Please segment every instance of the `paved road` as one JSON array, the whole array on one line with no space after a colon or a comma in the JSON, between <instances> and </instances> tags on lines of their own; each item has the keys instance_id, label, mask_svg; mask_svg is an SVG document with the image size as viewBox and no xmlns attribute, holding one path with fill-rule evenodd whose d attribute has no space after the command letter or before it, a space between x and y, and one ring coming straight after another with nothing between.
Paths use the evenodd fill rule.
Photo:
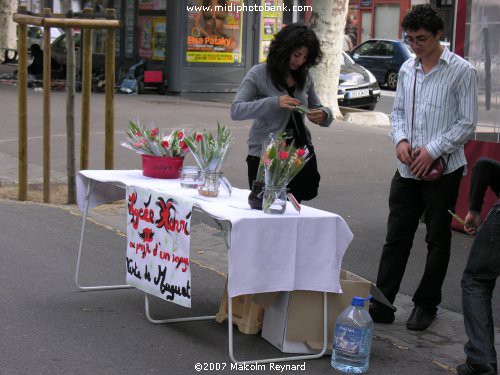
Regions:
<instances>
[{"instance_id":1,"label":"paved road","mask_svg":"<svg viewBox=\"0 0 500 375\"><path fill-rule=\"evenodd\" d=\"M377 265L385 235L388 189L395 167L393 152L387 136L388 128L373 126L369 127L353 124L337 123L329 128L311 127L314 143L317 150L322 179L319 196L308 204L315 207L338 213L346 219L356 237L344 260L345 267L373 281L376 277ZM230 121L227 103L192 102L172 97L152 95L137 96L117 95L115 119L115 169L140 169L140 159L133 153L119 145L124 138L128 120L137 116L146 124L154 120L160 128L182 127L188 131L205 128L214 129L218 120L232 128L235 139L229 158L224 167L224 172L236 187L247 187L245 162L246 146L245 142L250 125L250 121L236 122ZM0 183L17 181L17 114L10 108L15 108L17 87L0 85L0 109L3 114L0 141ZM454 233L452 259L444 288L444 296L442 306L453 311L461 312L459 280L471 242L470 238L459 233ZM55 109L64 107L64 93L54 92L52 96L52 176L55 181L65 181L66 161L65 113ZM29 145L28 149L30 182L38 184L41 180L42 151L40 111L42 95L29 89ZM103 141L103 94L92 95L91 110L90 169L103 169ZM410 260L411 265L403 282L401 292L412 296L423 266L425 251L423 243L424 229L419 227L415 249ZM495 310L500 311L500 303L496 297ZM496 325L500 327L500 316L496 315ZM194 164L189 156L185 164ZM77 129L77 146L79 140Z\"/></svg>"},{"instance_id":2,"label":"paved road","mask_svg":"<svg viewBox=\"0 0 500 375\"><path fill-rule=\"evenodd\" d=\"M42 206L0 201L0 225L4 230L0 239L2 254L9 254L8 260L0 262L2 280L18 280L20 286L1 289L5 300L10 302L2 307L13 322L11 326L4 324L3 337L15 336L18 343L8 350L9 342L1 341L7 357L0 357L0 374L5 361L20 350L31 337L25 328L38 327L36 336L64 334L63 345L58 347L52 338L46 340L54 353L53 364L64 363L68 367L76 355L64 355L65 346L73 353L84 350L83 364L91 363L89 368L139 369L130 364L138 351L123 349L123 367L107 367L118 362L119 348L103 349L103 345L112 346L109 337L97 346L93 334L110 335L118 341L137 337L144 327L131 322L140 314L140 295L129 301L132 290L113 294L102 293L107 304L84 293L76 293L71 283L71 272L63 267L74 263L74 251L79 229L79 217ZM337 123L329 128L312 127L313 140L319 155L319 163L322 176L320 195L309 205L341 214L346 219L355 237L343 261L343 267L374 281L385 233L388 189L395 166L392 148L387 137L387 128L374 126L369 127L353 124ZM460 233L454 233L452 259L444 288L443 307L432 331L421 334L410 334L403 328L410 304L408 297L416 288L425 257L424 228L419 228L413 251L398 301L400 309L397 324L388 329L384 327L378 331L379 343L373 348L381 362L373 363L374 373L388 373L393 363L403 366L404 373L434 373L440 366L430 365L434 361L451 367L462 359L461 345L465 339L461 322L460 289L459 282L472 239ZM181 127L187 130L207 128L214 129L218 120L232 128L236 140L223 171L236 187L246 187L245 142L251 122L232 122L228 116L228 103L191 102L173 97L117 95L115 145L123 141L128 119L138 115L145 124L153 120L162 129ZM17 180L17 139L16 88L0 84L0 109L2 113L0 140L0 186L8 185ZM214 337L214 348L210 347L204 360L211 357L226 360L223 329L218 333L186 329L197 339L186 344L193 352L174 351L166 344L150 344L137 361L144 369L164 352L173 353L186 366L179 369L188 371L203 345L196 345ZM65 126L63 93L53 92L52 97L52 175L54 181L65 181ZM29 90L29 183L39 183L41 179L41 94ZM103 169L103 95L92 95L90 168ZM63 316L55 313L64 296L74 296L60 308L71 313L88 341L84 349L75 337L69 339L64 333L70 325L68 321L60 330L54 320L64 322ZM221 278L202 272L201 286L218 285L202 301L202 308L216 309ZM139 157L117 145L115 156L115 169L140 169ZM83 316L76 314L81 296L94 307L99 324L90 323ZM96 230L94 247L102 246L99 239L111 237L107 248L120 247L120 237L114 239L116 232ZM31 357L25 357L26 365L21 362L6 373L22 373L23 368L37 369ZM40 341L28 348L46 360L50 356ZM115 222L124 213L118 212L107 217L112 228L120 229ZM125 314L122 324L101 319L106 315L118 318ZM327 359L318 362L320 367L312 367L321 373L327 366ZM383 350L400 346L403 350L393 355ZM494 311L500 311L498 289L495 294ZM23 248L23 261L11 255ZM55 231L39 224L50 220ZM199 264L214 263L214 258L209 256ZM411 351L410 362L403 361L407 349ZM30 306L34 300L37 307L41 302L45 309L34 309ZM153 335L153 342L162 342L163 338ZM106 222L105 215L97 215L99 222ZM440 349L442 343L449 343L449 350ZM96 275L107 274L107 270L95 270ZM105 360L94 362L101 357L98 350L104 353ZM500 326L500 314L496 314L496 326ZM22 321L28 314L29 327ZM253 348L255 344L250 338L248 348ZM188 157L186 164L194 163Z\"/></svg>"}]
</instances>

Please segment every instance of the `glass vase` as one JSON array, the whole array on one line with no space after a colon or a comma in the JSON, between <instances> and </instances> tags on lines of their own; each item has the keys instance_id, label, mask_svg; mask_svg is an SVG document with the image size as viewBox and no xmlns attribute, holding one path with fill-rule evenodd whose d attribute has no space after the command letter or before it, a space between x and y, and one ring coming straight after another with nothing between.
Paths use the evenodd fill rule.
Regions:
<instances>
[{"instance_id":1,"label":"glass vase","mask_svg":"<svg viewBox=\"0 0 500 375\"><path fill-rule=\"evenodd\" d=\"M230 196L232 189L232 187L228 180L223 176L222 172L218 172L202 171L199 179L198 188L198 193L203 196L210 197L217 197L219 194L219 189L221 184Z\"/></svg>"},{"instance_id":2,"label":"glass vase","mask_svg":"<svg viewBox=\"0 0 500 375\"><path fill-rule=\"evenodd\" d=\"M287 197L286 194L286 186L265 186L263 198L263 204L262 208L264 213L271 214L283 214L286 210Z\"/></svg>"},{"instance_id":3,"label":"glass vase","mask_svg":"<svg viewBox=\"0 0 500 375\"><path fill-rule=\"evenodd\" d=\"M197 189L198 187L199 180L200 176L200 170L198 167L194 166L184 166L186 167L182 167L180 175L180 183L181 187L189 189Z\"/></svg>"}]
</instances>

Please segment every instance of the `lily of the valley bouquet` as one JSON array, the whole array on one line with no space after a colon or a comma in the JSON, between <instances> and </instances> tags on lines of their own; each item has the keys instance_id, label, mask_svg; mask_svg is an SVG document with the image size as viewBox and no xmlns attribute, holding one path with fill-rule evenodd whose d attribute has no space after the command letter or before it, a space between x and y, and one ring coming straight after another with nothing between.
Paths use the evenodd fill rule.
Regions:
<instances>
[{"instance_id":1,"label":"lily of the valley bouquet","mask_svg":"<svg viewBox=\"0 0 500 375\"><path fill-rule=\"evenodd\" d=\"M126 133L127 135L127 140L121 144L125 147L133 150L140 154L164 157L184 157L189 150L186 141L188 137L185 137L183 130L176 129L166 136L160 132L157 127L150 128L141 125L138 119L133 121L129 121L129 127Z\"/></svg>"},{"instance_id":2,"label":"lily of the valley bouquet","mask_svg":"<svg viewBox=\"0 0 500 375\"><path fill-rule=\"evenodd\" d=\"M218 123L217 132L215 136L211 133L206 131L193 133L193 136L185 138L185 142L199 166L203 172L215 173L220 172L221 167L229 149L232 139L231 131L227 128Z\"/></svg>"},{"instance_id":3,"label":"lily of the valley bouquet","mask_svg":"<svg viewBox=\"0 0 500 375\"><path fill-rule=\"evenodd\" d=\"M222 176L221 168L224 160L227 154L232 141L232 135L230 130L224 126L222 126L218 123L216 136L205 130L200 133L194 133L192 137L186 138L185 141L201 170L201 177L198 186L198 194L209 197L217 197L219 193L219 187L221 183L230 195L232 188L228 180Z\"/></svg>"}]
</instances>

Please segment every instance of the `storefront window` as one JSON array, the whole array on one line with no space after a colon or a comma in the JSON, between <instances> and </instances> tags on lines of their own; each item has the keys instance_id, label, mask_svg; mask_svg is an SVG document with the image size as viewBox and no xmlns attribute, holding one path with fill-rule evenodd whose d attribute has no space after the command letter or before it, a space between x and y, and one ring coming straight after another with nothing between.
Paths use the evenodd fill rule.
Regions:
<instances>
[{"instance_id":1,"label":"storefront window","mask_svg":"<svg viewBox=\"0 0 500 375\"><path fill-rule=\"evenodd\" d=\"M134 29L135 31L134 23L135 11L134 4L134 0L126 0L125 7L126 11L125 16L125 57L130 58L134 57L134 34L135 36Z\"/></svg>"},{"instance_id":2,"label":"storefront window","mask_svg":"<svg viewBox=\"0 0 500 375\"><path fill-rule=\"evenodd\" d=\"M242 55L241 51L242 43L243 13L238 11L237 7L243 5L243 0L234 0L230 1L220 0L188 0L188 6L193 10L188 10L187 35L187 44L186 61L189 63L221 63L242 64Z\"/></svg>"}]
</instances>

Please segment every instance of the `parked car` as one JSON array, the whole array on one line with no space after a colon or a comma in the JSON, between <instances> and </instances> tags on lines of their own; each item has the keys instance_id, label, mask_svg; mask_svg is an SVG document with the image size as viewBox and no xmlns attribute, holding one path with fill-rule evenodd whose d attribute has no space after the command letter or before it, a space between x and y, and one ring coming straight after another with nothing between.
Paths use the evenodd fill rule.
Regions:
<instances>
[{"instance_id":1,"label":"parked car","mask_svg":"<svg viewBox=\"0 0 500 375\"><path fill-rule=\"evenodd\" d=\"M66 38L66 34L64 33L57 37L51 45L51 52L52 58L66 70L67 61ZM95 74L102 74L104 71L105 62L104 59L104 55L100 54L94 53L92 57L92 72ZM75 48L78 52L81 47L81 32L74 32L74 38ZM78 53L77 56L78 59Z\"/></svg>"},{"instance_id":2,"label":"parked car","mask_svg":"<svg viewBox=\"0 0 500 375\"><path fill-rule=\"evenodd\" d=\"M373 110L380 99L381 91L376 79L374 75L368 70L360 65L355 63L344 51L342 54L338 92L338 102L339 106L359 108Z\"/></svg>"},{"instance_id":3,"label":"parked car","mask_svg":"<svg viewBox=\"0 0 500 375\"><path fill-rule=\"evenodd\" d=\"M28 26L27 34L28 36L27 48L29 52L31 46L35 44L39 45L41 49L43 49L44 33L44 28L39 26ZM51 33L50 37L51 41L51 45L58 37L64 33L62 29L58 28L51 28Z\"/></svg>"},{"instance_id":4,"label":"parked car","mask_svg":"<svg viewBox=\"0 0 500 375\"><path fill-rule=\"evenodd\" d=\"M354 61L371 71L375 76L380 85L385 85L390 89L395 89L397 85L399 71L402 65L407 59L415 56L410 46L403 41L398 40L380 39L370 39L357 46L349 53Z\"/></svg>"}]
</instances>

